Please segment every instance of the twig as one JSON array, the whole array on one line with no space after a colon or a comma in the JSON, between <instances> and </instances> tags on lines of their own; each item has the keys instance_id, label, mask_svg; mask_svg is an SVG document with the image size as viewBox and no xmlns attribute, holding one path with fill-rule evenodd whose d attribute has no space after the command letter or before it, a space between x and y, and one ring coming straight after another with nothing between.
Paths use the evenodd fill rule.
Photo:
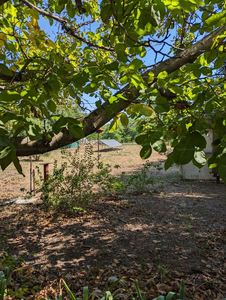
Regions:
<instances>
[{"instance_id":1,"label":"twig","mask_svg":"<svg viewBox=\"0 0 226 300\"><path fill-rule=\"evenodd\" d=\"M109 51L114 51L114 49L109 47L101 46L93 43L87 40L76 33L76 28L72 28L67 25L67 21L64 19L58 16L44 10L37 7L33 4L26 0L21 0L22 4L23 3L30 8L35 10L39 12L40 14L49 18L51 18L60 23L61 23L62 29L66 31L66 33L83 42L90 46L101 49Z\"/></svg>"}]
</instances>

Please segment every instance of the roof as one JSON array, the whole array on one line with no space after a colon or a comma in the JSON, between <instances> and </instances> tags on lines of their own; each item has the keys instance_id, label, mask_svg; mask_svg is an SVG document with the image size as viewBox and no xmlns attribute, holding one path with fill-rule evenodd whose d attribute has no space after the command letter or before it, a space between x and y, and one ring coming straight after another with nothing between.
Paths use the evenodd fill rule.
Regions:
<instances>
[{"instance_id":1,"label":"roof","mask_svg":"<svg viewBox=\"0 0 226 300\"><path fill-rule=\"evenodd\" d=\"M111 148L119 146L122 146L122 144L117 141L113 139L101 139L100 142L106 145Z\"/></svg>"}]
</instances>

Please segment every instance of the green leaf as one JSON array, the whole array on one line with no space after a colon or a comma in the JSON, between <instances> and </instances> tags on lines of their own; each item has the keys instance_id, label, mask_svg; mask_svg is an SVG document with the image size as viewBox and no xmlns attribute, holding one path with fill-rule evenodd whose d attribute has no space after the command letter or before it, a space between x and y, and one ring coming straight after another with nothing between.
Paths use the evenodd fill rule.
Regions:
<instances>
[{"instance_id":1,"label":"green leaf","mask_svg":"<svg viewBox=\"0 0 226 300\"><path fill-rule=\"evenodd\" d=\"M116 47L114 48L117 55L117 59L122 62L127 62L127 57L125 53L125 45L122 43L118 43L114 46Z\"/></svg>"},{"instance_id":2,"label":"green leaf","mask_svg":"<svg viewBox=\"0 0 226 300\"><path fill-rule=\"evenodd\" d=\"M47 93L49 93L53 91L52 87L48 82L44 84L44 88Z\"/></svg>"},{"instance_id":3,"label":"green leaf","mask_svg":"<svg viewBox=\"0 0 226 300\"><path fill-rule=\"evenodd\" d=\"M144 145L140 152L140 156L142 159L146 159L150 157L152 153L152 149L150 145L146 145L145 147Z\"/></svg>"},{"instance_id":4,"label":"green leaf","mask_svg":"<svg viewBox=\"0 0 226 300\"><path fill-rule=\"evenodd\" d=\"M6 135L2 135L4 136L0 136L0 146L7 146L9 143L9 137Z\"/></svg>"},{"instance_id":5,"label":"green leaf","mask_svg":"<svg viewBox=\"0 0 226 300\"><path fill-rule=\"evenodd\" d=\"M195 11L196 7L194 4L187 0L179 0L179 2L183 10L188 13L191 13Z\"/></svg>"},{"instance_id":6,"label":"green leaf","mask_svg":"<svg viewBox=\"0 0 226 300\"><path fill-rule=\"evenodd\" d=\"M189 137L182 139L176 146L174 149L173 154L173 158L175 163L179 165L183 165L188 163L193 159L195 150L195 147L193 143Z\"/></svg>"},{"instance_id":7,"label":"green leaf","mask_svg":"<svg viewBox=\"0 0 226 300\"><path fill-rule=\"evenodd\" d=\"M152 83L155 77L154 73L150 71L148 74L148 82L149 84Z\"/></svg>"},{"instance_id":8,"label":"green leaf","mask_svg":"<svg viewBox=\"0 0 226 300\"><path fill-rule=\"evenodd\" d=\"M87 82L89 80L87 76L86 78L83 74L78 74L74 76L73 79L74 86L79 88L84 86Z\"/></svg>"},{"instance_id":9,"label":"green leaf","mask_svg":"<svg viewBox=\"0 0 226 300\"><path fill-rule=\"evenodd\" d=\"M165 144L163 140L160 140L156 141L156 142L152 144L153 149L158 152L161 153L162 153L166 152L167 149Z\"/></svg>"},{"instance_id":10,"label":"green leaf","mask_svg":"<svg viewBox=\"0 0 226 300\"><path fill-rule=\"evenodd\" d=\"M12 71L9 69L8 68L6 65L2 64L0 64L0 70L6 75L12 76Z\"/></svg>"},{"instance_id":11,"label":"green leaf","mask_svg":"<svg viewBox=\"0 0 226 300\"><path fill-rule=\"evenodd\" d=\"M24 176L21 165L18 158L16 156L13 160L13 163L19 174L23 175L25 178L25 174Z\"/></svg>"},{"instance_id":12,"label":"green leaf","mask_svg":"<svg viewBox=\"0 0 226 300\"><path fill-rule=\"evenodd\" d=\"M214 101L210 100L206 103L205 108L205 110L206 114L211 114L212 112L213 110L214 112L214 107L213 102Z\"/></svg>"},{"instance_id":13,"label":"green leaf","mask_svg":"<svg viewBox=\"0 0 226 300\"><path fill-rule=\"evenodd\" d=\"M113 300L113 297L110 291L106 291L104 296L104 300Z\"/></svg>"},{"instance_id":14,"label":"green leaf","mask_svg":"<svg viewBox=\"0 0 226 300\"><path fill-rule=\"evenodd\" d=\"M139 28L144 29L145 29L146 24L148 23L151 17L151 11L150 7L146 7L148 8L142 9L140 11L139 26Z\"/></svg>"},{"instance_id":15,"label":"green leaf","mask_svg":"<svg viewBox=\"0 0 226 300\"><path fill-rule=\"evenodd\" d=\"M70 18L74 18L75 14L75 5L71 2L73 1L69 0L66 6L67 11L68 15Z\"/></svg>"},{"instance_id":16,"label":"green leaf","mask_svg":"<svg viewBox=\"0 0 226 300\"><path fill-rule=\"evenodd\" d=\"M54 113L56 110L56 104L51 100L49 100L47 104L48 109L52 112Z\"/></svg>"},{"instance_id":17,"label":"green leaf","mask_svg":"<svg viewBox=\"0 0 226 300\"><path fill-rule=\"evenodd\" d=\"M117 61L115 61L109 64L105 65L105 68L110 71L114 70L118 70L119 64Z\"/></svg>"},{"instance_id":18,"label":"green leaf","mask_svg":"<svg viewBox=\"0 0 226 300\"><path fill-rule=\"evenodd\" d=\"M66 283L63 279L61 279L63 283L68 294L72 300L76 300L76 297L75 297L70 289Z\"/></svg>"},{"instance_id":19,"label":"green leaf","mask_svg":"<svg viewBox=\"0 0 226 300\"><path fill-rule=\"evenodd\" d=\"M110 104L115 103L113 102L118 102L118 98L115 96L111 96L108 100Z\"/></svg>"},{"instance_id":20,"label":"green leaf","mask_svg":"<svg viewBox=\"0 0 226 300\"><path fill-rule=\"evenodd\" d=\"M96 107L99 108L101 105L102 104L101 100L99 100L95 102Z\"/></svg>"},{"instance_id":21,"label":"green leaf","mask_svg":"<svg viewBox=\"0 0 226 300\"><path fill-rule=\"evenodd\" d=\"M165 298L165 300L174 300L176 295L177 294L173 292L169 292Z\"/></svg>"},{"instance_id":22,"label":"green leaf","mask_svg":"<svg viewBox=\"0 0 226 300\"><path fill-rule=\"evenodd\" d=\"M202 67L200 70L203 75L207 76L211 76L212 74L212 70L210 68L206 67Z\"/></svg>"},{"instance_id":23,"label":"green leaf","mask_svg":"<svg viewBox=\"0 0 226 300\"><path fill-rule=\"evenodd\" d=\"M165 15L165 7L164 3L160 0L155 0L154 5L156 11L160 12L161 19L163 19Z\"/></svg>"},{"instance_id":24,"label":"green leaf","mask_svg":"<svg viewBox=\"0 0 226 300\"><path fill-rule=\"evenodd\" d=\"M165 170L168 170L174 163L173 155L174 157L173 152L169 154L168 155L167 159L164 165Z\"/></svg>"},{"instance_id":25,"label":"green leaf","mask_svg":"<svg viewBox=\"0 0 226 300\"><path fill-rule=\"evenodd\" d=\"M67 123L67 118L64 118L62 115L59 120L52 125L53 132L56 134L58 134L62 129L63 128L64 128Z\"/></svg>"},{"instance_id":26,"label":"green leaf","mask_svg":"<svg viewBox=\"0 0 226 300\"><path fill-rule=\"evenodd\" d=\"M159 113L168 112L170 109L170 107L169 103L166 98L163 97L159 95L157 97L153 96L152 96L149 98L151 102L151 107L153 108L155 112Z\"/></svg>"},{"instance_id":27,"label":"green leaf","mask_svg":"<svg viewBox=\"0 0 226 300\"><path fill-rule=\"evenodd\" d=\"M111 8L111 3L105 3L108 1L102 1L101 6L101 18L104 23L107 24L109 23L110 19L112 13L111 12L112 6Z\"/></svg>"},{"instance_id":28,"label":"green leaf","mask_svg":"<svg viewBox=\"0 0 226 300\"><path fill-rule=\"evenodd\" d=\"M179 298L183 300L184 298L185 300L185 285L183 280L182 280L180 285Z\"/></svg>"},{"instance_id":29,"label":"green leaf","mask_svg":"<svg viewBox=\"0 0 226 300\"><path fill-rule=\"evenodd\" d=\"M164 300L165 297L161 295L159 296L158 297L153 299L154 300Z\"/></svg>"},{"instance_id":30,"label":"green leaf","mask_svg":"<svg viewBox=\"0 0 226 300\"><path fill-rule=\"evenodd\" d=\"M200 29L201 26L200 23L196 23L193 25L192 26L190 30L192 33L193 33Z\"/></svg>"},{"instance_id":31,"label":"green leaf","mask_svg":"<svg viewBox=\"0 0 226 300\"><path fill-rule=\"evenodd\" d=\"M131 110L133 112L138 112L143 115L149 117L151 117L155 115L155 113L153 109L149 106L139 103L132 105Z\"/></svg>"},{"instance_id":32,"label":"green leaf","mask_svg":"<svg viewBox=\"0 0 226 300\"><path fill-rule=\"evenodd\" d=\"M84 286L83 289L83 300L88 300L89 298L89 291L88 286Z\"/></svg>"},{"instance_id":33,"label":"green leaf","mask_svg":"<svg viewBox=\"0 0 226 300\"><path fill-rule=\"evenodd\" d=\"M164 80L168 75L169 74L165 71L161 72L160 72L157 77L157 79L161 79Z\"/></svg>"},{"instance_id":34,"label":"green leaf","mask_svg":"<svg viewBox=\"0 0 226 300\"><path fill-rule=\"evenodd\" d=\"M124 113L123 112L120 116L120 120L123 126L127 127L129 122L128 116Z\"/></svg>"},{"instance_id":35,"label":"green leaf","mask_svg":"<svg viewBox=\"0 0 226 300\"><path fill-rule=\"evenodd\" d=\"M11 164L11 162L15 159L16 155L16 150L15 148L11 146L8 146L6 147L2 150L0 152L0 165L3 171L5 170L7 166Z\"/></svg>"},{"instance_id":36,"label":"green leaf","mask_svg":"<svg viewBox=\"0 0 226 300\"><path fill-rule=\"evenodd\" d=\"M142 60L135 58L137 59L132 60L129 66L129 69L136 71L143 66L143 64Z\"/></svg>"},{"instance_id":37,"label":"green leaf","mask_svg":"<svg viewBox=\"0 0 226 300\"><path fill-rule=\"evenodd\" d=\"M28 128L27 132L30 138L36 138L39 134L39 132L37 130L36 125L32 124L28 126Z\"/></svg>"},{"instance_id":38,"label":"green leaf","mask_svg":"<svg viewBox=\"0 0 226 300\"><path fill-rule=\"evenodd\" d=\"M222 68L220 67L224 66L225 62L225 56L221 57L223 56L219 57L218 57L214 63L214 68L217 69Z\"/></svg>"},{"instance_id":39,"label":"green leaf","mask_svg":"<svg viewBox=\"0 0 226 300\"><path fill-rule=\"evenodd\" d=\"M71 136L76 137L74 138L80 139L84 137L84 132L82 128L80 126L73 123L69 123L68 126L68 130Z\"/></svg>"},{"instance_id":40,"label":"green leaf","mask_svg":"<svg viewBox=\"0 0 226 300\"><path fill-rule=\"evenodd\" d=\"M119 128L120 123L119 122L119 118L117 117L115 117L111 123L109 128L109 132L112 133Z\"/></svg>"},{"instance_id":41,"label":"green leaf","mask_svg":"<svg viewBox=\"0 0 226 300\"><path fill-rule=\"evenodd\" d=\"M225 10L221 12L216 14L212 14L212 16L211 16L207 19L205 21L207 25L216 25L217 27L217 24L222 18L226 16L226 12Z\"/></svg>"},{"instance_id":42,"label":"green leaf","mask_svg":"<svg viewBox=\"0 0 226 300\"><path fill-rule=\"evenodd\" d=\"M197 131L193 131L195 132L192 132L190 136L190 140L194 146L200 148L198 149L203 150L206 146L207 143L206 140L203 135L202 135Z\"/></svg>"},{"instance_id":43,"label":"green leaf","mask_svg":"<svg viewBox=\"0 0 226 300\"><path fill-rule=\"evenodd\" d=\"M139 135L135 138L135 142L140 145L145 146L150 145L151 141L151 137L150 139L149 135L145 134L141 134Z\"/></svg>"},{"instance_id":44,"label":"green leaf","mask_svg":"<svg viewBox=\"0 0 226 300\"><path fill-rule=\"evenodd\" d=\"M120 78L121 85L122 84L124 85L128 83L128 77L126 75Z\"/></svg>"},{"instance_id":45,"label":"green leaf","mask_svg":"<svg viewBox=\"0 0 226 300\"><path fill-rule=\"evenodd\" d=\"M12 102L20 100L21 98L20 94L14 91L2 91L0 94L0 102Z\"/></svg>"}]
</instances>

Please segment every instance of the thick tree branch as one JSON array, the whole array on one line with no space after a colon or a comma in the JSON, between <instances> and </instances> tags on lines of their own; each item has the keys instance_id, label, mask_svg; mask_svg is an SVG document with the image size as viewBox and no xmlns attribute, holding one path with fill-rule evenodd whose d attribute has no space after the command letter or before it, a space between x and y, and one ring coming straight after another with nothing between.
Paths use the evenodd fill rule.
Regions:
<instances>
[{"instance_id":1,"label":"thick tree branch","mask_svg":"<svg viewBox=\"0 0 226 300\"><path fill-rule=\"evenodd\" d=\"M143 75L144 80L148 81L148 74L150 71L154 73L155 77L161 72L165 71L169 74L177 70L185 64L194 62L198 56L207 51L211 50L215 38L226 31L226 26L222 26L211 33L195 44L180 53L180 55L166 60L153 67L152 69L146 71ZM129 85L127 85L115 95L121 94L128 100L121 100L117 103L117 107L113 113L107 115L106 110L112 104L106 102L100 107L95 110L80 121L83 123L85 137L94 132L105 124L139 97L139 90L133 87L132 89ZM27 142L27 139L19 138L12 138L11 143L16 147L18 156L37 154L57 149L78 140L70 135L66 129L56 135L52 135L53 137L51 142L47 143L45 139L38 141L31 141ZM148 84L153 87L154 82Z\"/></svg>"}]
</instances>

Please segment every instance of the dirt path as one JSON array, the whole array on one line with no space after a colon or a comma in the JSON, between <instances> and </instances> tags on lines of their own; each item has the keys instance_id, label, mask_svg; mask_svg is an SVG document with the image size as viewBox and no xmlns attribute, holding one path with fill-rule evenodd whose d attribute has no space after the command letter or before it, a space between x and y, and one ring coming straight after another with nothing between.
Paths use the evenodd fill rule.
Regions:
<instances>
[{"instance_id":1,"label":"dirt path","mask_svg":"<svg viewBox=\"0 0 226 300\"><path fill-rule=\"evenodd\" d=\"M141 288L147 295L147 300L172 290L178 292L181 279L185 280L188 294L195 290L194 299L221 299L226 296L226 203L225 199L226 185L222 183L210 182L181 181L175 169L169 175L165 174L164 183L159 191L138 195L126 195L122 197L112 197L96 199L95 203L86 211L89 213L77 212L70 216L64 216L58 213L54 214L46 211L39 205L19 206L2 206L0 213L0 238L2 250L16 257L23 257L26 267L20 275L15 275L14 282L25 282L29 279L34 281L43 296L48 295L53 300L58 287L59 280L62 276L74 291L80 294L82 286L87 285L91 288L103 288L108 277L113 276L126 276L129 285L129 278L136 278L139 282ZM26 299L38 299L34 296L28 296L31 289L32 283L27 285L28 290Z\"/></svg>"}]
</instances>

